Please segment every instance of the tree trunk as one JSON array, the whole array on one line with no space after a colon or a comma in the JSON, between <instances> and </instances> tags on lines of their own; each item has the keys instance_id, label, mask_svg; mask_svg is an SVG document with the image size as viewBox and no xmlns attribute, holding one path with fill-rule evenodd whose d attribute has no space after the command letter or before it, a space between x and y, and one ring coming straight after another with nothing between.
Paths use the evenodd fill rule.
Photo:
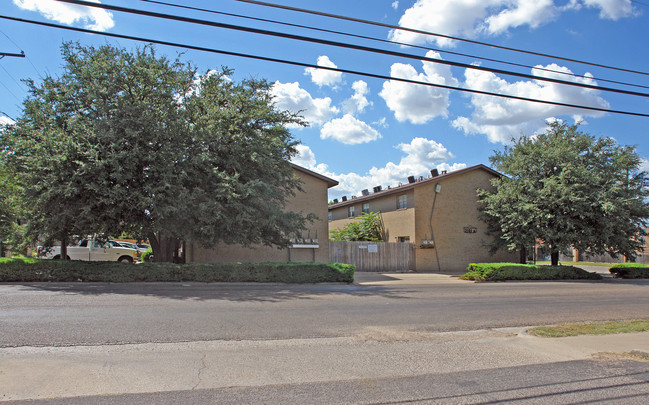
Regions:
<instances>
[{"instance_id":1,"label":"tree trunk","mask_svg":"<svg viewBox=\"0 0 649 405\"><path fill-rule=\"evenodd\" d=\"M68 238L66 234L64 233L61 238L61 242L60 257L61 260L67 260L68 257L67 252Z\"/></svg>"},{"instance_id":2,"label":"tree trunk","mask_svg":"<svg viewBox=\"0 0 649 405\"><path fill-rule=\"evenodd\" d=\"M552 250L554 251L551 252L551 265L554 266L558 266L559 258L559 251Z\"/></svg>"},{"instance_id":3,"label":"tree trunk","mask_svg":"<svg viewBox=\"0 0 649 405\"><path fill-rule=\"evenodd\" d=\"M526 264L527 262L527 252L525 246L522 245L520 250L519 261L520 264Z\"/></svg>"},{"instance_id":4,"label":"tree trunk","mask_svg":"<svg viewBox=\"0 0 649 405\"><path fill-rule=\"evenodd\" d=\"M162 235L149 234L149 239L152 249L155 262L178 262L178 250L180 241L176 238Z\"/></svg>"}]
</instances>

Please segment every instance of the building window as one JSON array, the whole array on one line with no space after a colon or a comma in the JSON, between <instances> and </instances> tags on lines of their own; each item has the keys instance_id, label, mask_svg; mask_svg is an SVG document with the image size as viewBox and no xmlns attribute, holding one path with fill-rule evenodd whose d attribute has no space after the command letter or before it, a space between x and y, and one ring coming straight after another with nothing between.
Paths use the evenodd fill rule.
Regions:
<instances>
[{"instance_id":1,"label":"building window","mask_svg":"<svg viewBox=\"0 0 649 405\"><path fill-rule=\"evenodd\" d=\"M362 212L365 213L370 213L370 207L369 203L364 203L362 208Z\"/></svg>"},{"instance_id":2,"label":"building window","mask_svg":"<svg viewBox=\"0 0 649 405\"><path fill-rule=\"evenodd\" d=\"M401 237L397 237L397 241L402 243L406 242L410 242L410 240L409 236L399 236Z\"/></svg>"},{"instance_id":3,"label":"building window","mask_svg":"<svg viewBox=\"0 0 649 405\"><path fill-rule=\"evenodd\" d=\"M331 221L333 220L333 216L332 212L328 212L328 220Z\"/></svg>"},{"instance_id":4,"label":"building window","mask_svg":"<svg viewBox=\"0 0 649 405\"><path fill-rule=\"evenodd\" d=\"M402 195L398 197L398 200L397 209L406 209L407 207L407 195Z\"/></svg>"},{"instance_id":5,"label":"building window","mask_svg":"<svg viewBox=\"0 0 649 405\"><path fill-rule=\"evenodd\" d=\"M355 215L355 208L354 206L350 206L348 210L348 217L354 217Z\"/></svg>"}]
</instances>

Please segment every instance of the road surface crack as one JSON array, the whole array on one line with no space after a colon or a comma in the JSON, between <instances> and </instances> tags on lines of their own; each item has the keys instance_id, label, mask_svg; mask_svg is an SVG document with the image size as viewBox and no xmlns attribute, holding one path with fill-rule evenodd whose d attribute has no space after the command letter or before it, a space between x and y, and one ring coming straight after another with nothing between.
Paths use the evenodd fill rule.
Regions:
<instances>
[{"instance_id":1,"label":"road surface crack","mask_svg":"<svg viewBox=\"0 0 649 405\"><path fill-rule=\"evenodd\" d=\"M192 390L194 390L201 384L202 380L202 372L207 368L206 363L206 353L204 353L201 359L201 366L198 371L197 378L198 378L198 382L192 388Z\"/></svg>"}]
</instances>

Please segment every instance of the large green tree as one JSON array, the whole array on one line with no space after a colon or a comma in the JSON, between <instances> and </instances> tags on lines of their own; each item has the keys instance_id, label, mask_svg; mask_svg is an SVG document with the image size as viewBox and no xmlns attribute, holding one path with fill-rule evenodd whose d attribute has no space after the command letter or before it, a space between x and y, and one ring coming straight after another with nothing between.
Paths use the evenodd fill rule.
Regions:
<instances>
[{"instance_id":1,"label":"large green tree","mask_svg":"<svg viewBox=\"0 0 649 405\"><path fill-rule=\"evenodd\" d=\"M237 83L231 79L232 72L226 68L199 76L192 65L157 55L153 47L146 46L133 52L107 45L97 48L68 43L63 45L64 72L58 79L50 78L41 86L31 85L34 97L48 108L61 105L41 136L53 142L74 145L59 155L67 170L57 182L71 189L70 195L82 205L83 219L79 223L85 231L116 233L126 231L151 241L156 260L167 261L174 260L183 241L196 242L206 247L219 243L288 245L288 235L303 229L309 218L284 210L285 201L300 187L288 159L295 153L295 143L286 126L290 124L304 124L299 116L274 108L270 85L264 80L248 79ZM37 112L25 108L25 116L6 137L30 136L33 144L38 142L31 117ZM58 90L55 98L40 95L49 79ZM80 214L74 203L68 212L73 220ZM60 207L66 211L68 202L59 202ZM44 158L37 161L47 167ZM42 187L56 180L50 178Z\"/></svg>"},{"instance_id":2,"label":"large green tree","mask_svg":"<svg viewBox=\"0 0 649 405\"><path fill-rule=\"evenodd\" d=\"M84 132L83 122L78 119L78 104L69 95L70 89L65 81L47 77L39 87L31 81L27 82L30 92L23 105L23 114L14 125L6 126L0 133L1 160L8 185L6 198L14 200L14 216L20 215L26 220L24 237L26 243L33 244L40 241L49 246L55 240L61 240L63 258L67 257L65 249L72 234L83 229L88 216L83 214L87 203L83 178L92 176L86 155L89 151L86 139L77 135Z\"/></svg>"},{"instance_id":3,"label":"large green tree","mask_svg":"<svg viewBox=\"0 0 649 405\"><path fill-rule=\"evenodd\" d=\"M549 124L545 133L531 137L522 137L489 158L492 166L505 175L492 181L495 191L481 190L480 194L484 217L489 224L491 232L499 237L493 247L504 244L511 250L539 243L550 251L553 265L557 264L560 252L566 252L569 247L598 254L608 253L614 256L621 254L633 259L643 247L643 238L649 215L648 192L645 185L646 174L639 170L641 161L633 146L619 146L613 138L597 139L579 130L579 124L571 125L556 121Z\"/></svg>"}]
</instances>

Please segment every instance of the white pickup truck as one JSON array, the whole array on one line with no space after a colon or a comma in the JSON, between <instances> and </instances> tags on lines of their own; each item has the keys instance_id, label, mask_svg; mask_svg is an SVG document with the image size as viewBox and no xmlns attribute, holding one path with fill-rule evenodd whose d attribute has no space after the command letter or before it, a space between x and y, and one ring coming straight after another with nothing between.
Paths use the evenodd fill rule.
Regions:
<instances>
[{"instance_id":1,"label":"white pickup truck","mask_svg":"<svg viewBox=\"0 0 649 405\"><path fill-rule=\"evenodd\" d=\"M67 258L70 260L95 261L109 261L130 262L139 261L140 254L137 250L118 246L115 242L111 241L105 242L93 239L84 239L76 246L67 246ZM39 255L43 258L48 259L60 259L60 246L53 246L53 247ZM42 251L40 246L38 252Z\"/></svg>"}]
</instances>

